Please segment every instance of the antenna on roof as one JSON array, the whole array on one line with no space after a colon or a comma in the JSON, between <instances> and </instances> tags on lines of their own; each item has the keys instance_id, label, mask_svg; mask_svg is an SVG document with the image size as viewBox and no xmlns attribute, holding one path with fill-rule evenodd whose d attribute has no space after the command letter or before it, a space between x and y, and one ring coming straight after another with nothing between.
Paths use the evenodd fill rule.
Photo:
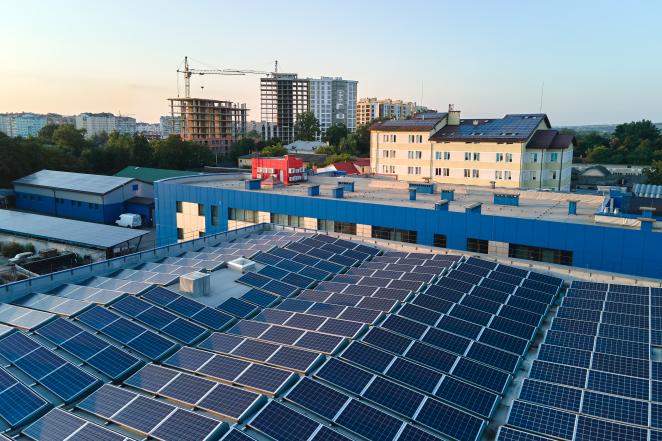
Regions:
<instances>
[{"instance_id":1,"label":"antenna on roof","mask_svg":"<svg viewBox=\"0 0 662 441\"><path fill-rule=\"evenodd\" d=\"M544 79L541 86L540 104L539 114L540 113L542 113L543 102L544 90Z\"/></svg>"}]
</instances>

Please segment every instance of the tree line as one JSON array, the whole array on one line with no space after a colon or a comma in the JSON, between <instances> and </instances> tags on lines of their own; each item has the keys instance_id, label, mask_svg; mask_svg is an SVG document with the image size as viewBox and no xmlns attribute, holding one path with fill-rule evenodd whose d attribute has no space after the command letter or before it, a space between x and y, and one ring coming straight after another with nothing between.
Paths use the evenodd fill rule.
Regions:
<instances>
[{"instance_id":1,"label":"tree line","mask_svg":"<svg viewBox=\"0 0 662 441\"><path fill-rule=\"evenodd\" d=\"M125 135L114 132L110 134L102 133L89 138L85 138L85 131L77 129L72 125L46 125L36 137L24 138L20 137L12 138L0 132L0 187L10 187L12 181L40 170L47 169L86 173L111 175L130 165L186 170L195 169L215 163L215 157L206 146L181 140L179 136L174 135L166 139L150 141L142 135Z\"/></svg>"}]
</instances>

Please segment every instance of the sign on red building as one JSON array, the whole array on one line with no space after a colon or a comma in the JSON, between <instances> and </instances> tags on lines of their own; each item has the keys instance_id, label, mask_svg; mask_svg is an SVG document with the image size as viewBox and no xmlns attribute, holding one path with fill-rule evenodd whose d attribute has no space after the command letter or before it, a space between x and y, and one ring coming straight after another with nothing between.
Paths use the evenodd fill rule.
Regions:
<instances>
[{"instance_id":1,"label":"sign on red building","mask_svg":"<svg viewBox=\"0 0 662 441\"><path fill-rule=\"evenodd\" d=\"M252 159L252 177L255 179L265 179L272 177L287 185L305 180L305 168L302 160L293 155L286 155L282 157L258 157Z\"/></svg>"}]
</instances>

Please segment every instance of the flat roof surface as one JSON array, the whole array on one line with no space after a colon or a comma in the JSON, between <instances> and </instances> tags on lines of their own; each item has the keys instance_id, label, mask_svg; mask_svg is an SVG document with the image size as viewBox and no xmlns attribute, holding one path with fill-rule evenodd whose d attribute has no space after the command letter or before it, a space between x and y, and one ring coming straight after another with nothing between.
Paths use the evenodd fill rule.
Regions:
<instances>
[{"instance_id":1,"label":"flat roof surface","mask_svg":"<svg viewBox=\"0 0 662 441\"><path fill-rule=\"evenodd\" d=\"M134 166L128 166L118 172L113 176L119 177L137 179L145 182L152 183L155 181L175 177L179 177L195 175L200 175L200 172L165 169Z\"/></svg>"},{"instance_id":2,"label":"flat roof surface","mask_svg":"<svg viewBox=\"0 0 662 441\"><path fill-rule=\"evenodd\" d=\"M110 248L150 233L148 231L125 228L61 218L7 210L0 210L0 232L56 241L95 248Z\"/></svg>"},{"instance_id":3,"label":"flat roof surface","mask_svg":"<svg viewBox=\"0 0 662 441\"><path fill-rule=\"evenodd\" d=\"M89 193L101 194L105 194L115 189L132 181L132 178L67 172L48 170L42 170L14 181L14 184L28 185Z\"/></svg>"},{"instance_id":4,"label":"flat roof surface","mask_svg":"<svg viewBox=\"0 0 662 441\"><path fill-rule=\"evenodd\" d=\"M369 178L341 178L313 176L305 183L271 189L245 190L243 181L237 178L220 180L211 179L181 182L185 185L224 188L243 191L256 191L307 197L307 188L311 185L320 185L320 198L331 198L331 189L337 187L340 180L355 182L355 192L344 192L343 200L392 206L394 205L434 210L434 204L440 200L440 189L454 189L454 201L449 202L449 211L464 212L467 206L477 203L482 203L482 214L511 217L551 220L580 223L594 223L594 216L601 206L603 199L603 195L524 190L500 188L492 189L484 187L443 184L436 183L436 194L423 194L418 192L416 201L409 201L408 182ZM520 194L519 206L494 205L493 198L493 194ZM568 215L568 200L578 200L577 215Z\"/></svg>"}]
</instances>

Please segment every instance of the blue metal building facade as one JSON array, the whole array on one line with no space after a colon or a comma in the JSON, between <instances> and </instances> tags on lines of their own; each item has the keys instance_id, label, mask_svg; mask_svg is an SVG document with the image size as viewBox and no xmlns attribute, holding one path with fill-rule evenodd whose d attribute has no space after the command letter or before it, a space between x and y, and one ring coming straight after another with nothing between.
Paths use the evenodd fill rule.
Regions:
<instances>
[{"instance_id":1,"label":"blue metal building facade","mask_svg":"<svg viewBox=\"0 0 662 441\"><path fill-rule=\"evenodd\" d=\"M337 199L320 198L279 194L267 191L247 191L189 185L180 183L175 179L155 183L157 244L166 245L177 241L176 201L204 204L205 208L207 234L227 230L228 208L237 208L361 224L417 231L417 243L432 247L434 234L446 235L448 249L467 250L467 238L572 251L574 267L659 278L662 276L662 233L628 228L488 215L477 212L457 212L359 202ZM218 225L211 225L211 205L219 206Z\"/></svg>"},{"instance_id":2,"label":"blue metal building facade","mask_svg":"<svg viewBox=\"0 0 662 441\"><path fill-rule=\"evenodd\" d=\"M152 200L153 194L152 184L129 178L64 172L47 170L43 170L14 181L14 188L16 196L16 205L18 209L54 216L91 222L112 224L119 218L120 214L127 212L127 201L134 199L147 199Z\"/></svg>"}]
</instances>

